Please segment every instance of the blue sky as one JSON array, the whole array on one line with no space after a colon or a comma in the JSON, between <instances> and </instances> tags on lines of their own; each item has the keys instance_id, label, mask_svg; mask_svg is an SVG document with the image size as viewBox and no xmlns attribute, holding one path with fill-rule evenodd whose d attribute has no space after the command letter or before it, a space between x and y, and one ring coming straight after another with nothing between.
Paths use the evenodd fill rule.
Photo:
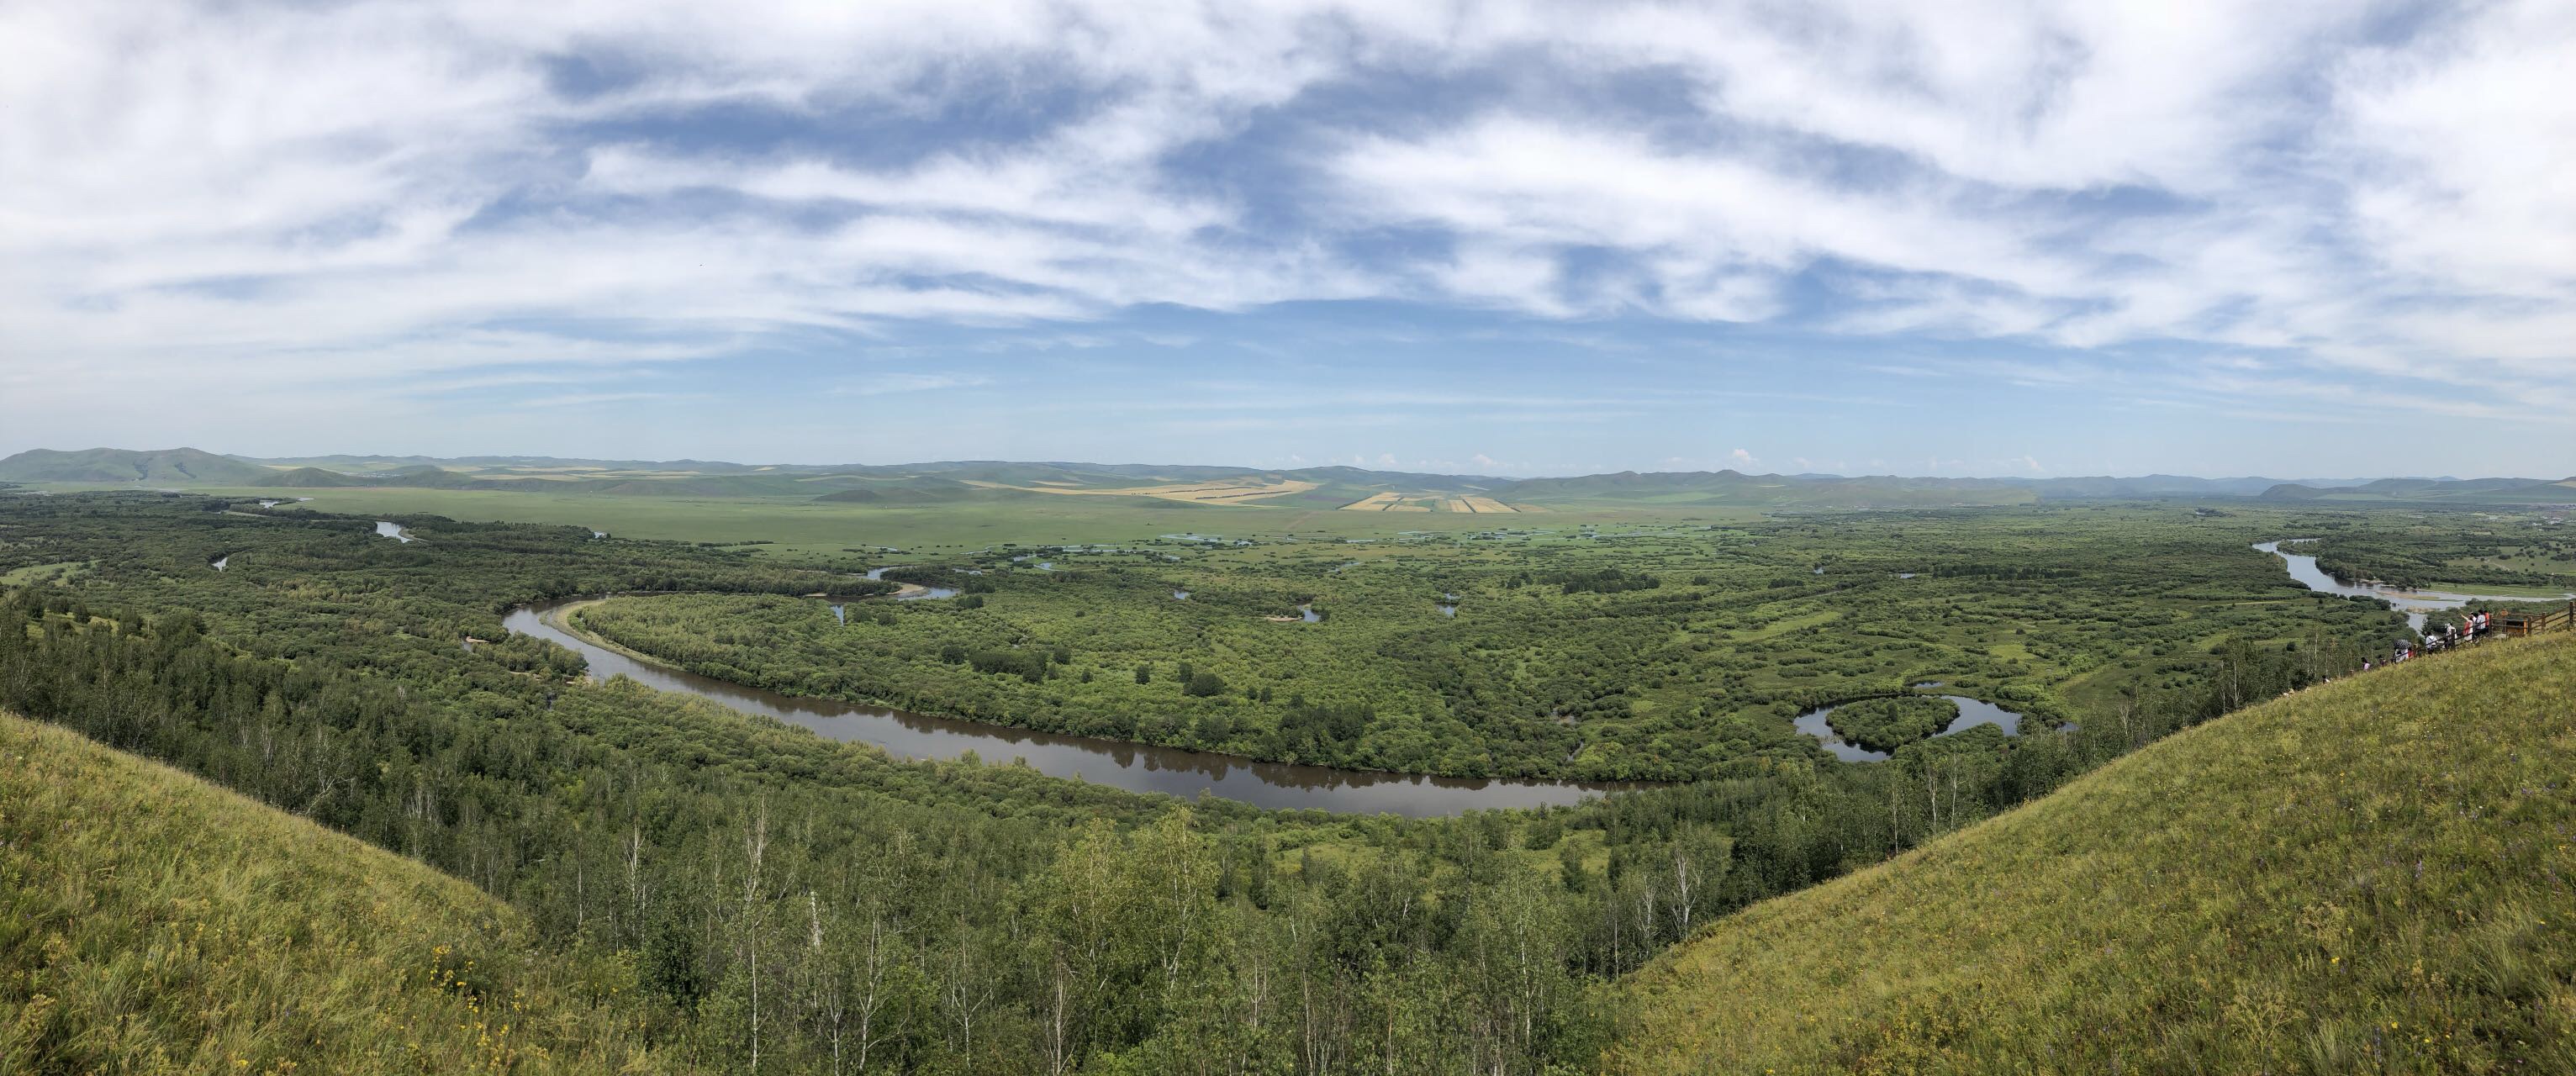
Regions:
<instances>
[{"instance_id":1,"label":"blue sky","mask_svg":"<svg viewBox=\"0 0 2576 1076\"><path fill-rule=\"evenodd\" d=\"M98 4L27 0L0 11L0 366L0 448L195 445L234 453L505 453L816 462L981 458L1363 466L1515 474L1699 468L1951 474L2576 474L2576 93L2576 6L2340 3L1140 3Z\"/></svg>"}]
</instances>

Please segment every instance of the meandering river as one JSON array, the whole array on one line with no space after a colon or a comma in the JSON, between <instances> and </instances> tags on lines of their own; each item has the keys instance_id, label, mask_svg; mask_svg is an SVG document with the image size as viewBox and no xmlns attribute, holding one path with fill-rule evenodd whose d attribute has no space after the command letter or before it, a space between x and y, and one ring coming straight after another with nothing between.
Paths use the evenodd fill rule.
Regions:
<instances>
[{"instance_id":1,"label":"meandering river","mask_svg":"<svg viewBox=\"0 0 2576 1076\"><path fill-rule=\"evenodd\" d=\"M621 674L651 688L694 695L744 712L772 717L837 740L867 743L907 759L954 759L971 751L991 765L1022 759L1040 772L1134 791L1194 797L1203 791L1262 807L1430 817L1483 809L1570 805L1626 786L1572 782L1452 779L1253 761L1233 756L1042 732L825 699L778 694L641 661L590 642L560 627L551 615L579 598L514 609L504 620L510 631L549 640L583 655L593 677L603 681Z\"/></svg>"},{"instance_id":2,"label":"meandering river","mask_svg":"<svg viewBox=\"0 0 2576 1076\"><path fill-rule=\"evenodd\" d=\"M2254 549L2281 557L2290 577L2312 590L2340 595L2366 597L2380 600L2405 613L2409 626L2419 634L2424 630L2429 613L2460 608L2477 601L2531 602L2533 595L2485 595L2348 584L2319 569L2316 557L2291 553L2281 548L2285 544L2303 543L2314 539L2284 539L2253 545Z\"/></svg>"},{"instance_id":3,"label":"meandering river","mask_svg":"<svg viewBox=\"0 0 2576 1076\"><path fill-rule=\"evenodd\" d=\"M504 620L509 630L550 640L584 656L595 679L623 676L655 689L693 695L748 713L773 717L832 739L866 743L906 759L953 759L972 752L990 764L1020 759L1042 773L1135 791L1193 797L1204 792L1262 807L1429 817L1482 809L1568 805L1628 786L1574 782L1454 779L1255 761L1233 756L1029 730L826 699L784 695L642 661L592 643L558 626L551 616L578 598L515 609ZM2279 541L2253 547L2282 557L2292 577L2318 591L2376 598L2408 613L2409 623L2420 629L2428 612L2464 606L2485 596L2346 585L2317 569L2314 557L2284 552ZM1980 700L1952 696L1962 712L1942 736L1988 723L2018 734L2020 716ZM1842 759L1863 763L1887 757L1839 741L1825 720L1830 707L1800 715L1795 723ZM955 589L907 586L904 598L948 598ZM396 525L382 523L378 533L404 541L413 540ZM1313 623L1322 617L1302 606L1299 618Z\"/></svg>"}]
</instances>

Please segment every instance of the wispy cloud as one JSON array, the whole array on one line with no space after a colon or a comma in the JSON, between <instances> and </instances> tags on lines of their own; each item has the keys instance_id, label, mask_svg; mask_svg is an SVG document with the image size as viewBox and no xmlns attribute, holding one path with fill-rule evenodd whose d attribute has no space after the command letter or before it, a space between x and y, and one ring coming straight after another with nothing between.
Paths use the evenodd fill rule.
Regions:
<instances>
[{"instance_id":1,"label":"wispy cloud","mask_svg":"<svg viewBox=\"0 0 2576 1076\"><path fill-rule=\"evenodd\" d=\"M27 0L1 8L0 369L8 418L188 406L216 388L279 407L363 409L385 422L435 422L444 398L592 376L598 391L542 399L638 404L681 391L637 371L792 355L847 396L990 387L988 355L1047 347L1122 357L1140 409L1212 353L1365 364L1367 347L1478 339L1576 364L1635 355L1717 361L1635 323L1759 333L1767 365L1796 367L1813 347L1884 348L1874 371L1913 384L2171 397L2250 413L2325 408L2514 422L2576 402L2576 96L2564 92L2576 7L2544 0L2426 9L2400 4L1819 3L1482 1L1458 9L1309 0L1140 6L1035 0L965 5L552 5ZM1398 414L1445 406L1507 414L1673 412L1739 399L1905 402L1858 379L1617 397L1466 368L1457 384L1305 394L1314 404ZM1284 309L1318 330L1294 344L1252 326ZM2008 342L2013 359L1965 355L1959 342ZM1347 317L1347 355L1321 343ZM1260 415L1195 419L1254 430Z\"/></svg>"},{"instance_id":2,"label":"wispy cloud","mask_svg":"<svg viewBox=\"0 0 2576 1076\"><path fill-rule=\"evenodd\" d=\"M832 394L846 396L873 396L935 391L947 389L980 387L992 384L994 379L982 374L958 373L883 372L870 375L866 380L837 386L830 390Z\"/></svg>"}]
</instances>

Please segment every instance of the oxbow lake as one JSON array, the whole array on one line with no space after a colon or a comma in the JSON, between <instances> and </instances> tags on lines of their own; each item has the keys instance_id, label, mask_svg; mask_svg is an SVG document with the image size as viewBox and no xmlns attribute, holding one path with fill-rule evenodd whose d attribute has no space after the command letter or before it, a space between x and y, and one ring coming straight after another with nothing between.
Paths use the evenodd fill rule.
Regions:
<instances>
[{"instance_id":1,"label":"oxbow lake","mask_svg":"<svg viewBox=\"0 0 2576 1076\"><path fill-rule=\"evenodd\" d=\"M1982 725L1996 725L2008 735L2019 736L2021 715L1983 701L1962 696L1942 696L1958 706L1959 715L1933 738L1954 735ZM1823 746L1844 761L1857 762L1883 761L1891 757L1887 753L1871 751L1842 741L1830 726L1827 717L1843 703L1818 708L1799 715L1793 720L1798 731L1817 738ZM2065 728L2074 728L2071 722Z\"/></svg>"}]
</instances>

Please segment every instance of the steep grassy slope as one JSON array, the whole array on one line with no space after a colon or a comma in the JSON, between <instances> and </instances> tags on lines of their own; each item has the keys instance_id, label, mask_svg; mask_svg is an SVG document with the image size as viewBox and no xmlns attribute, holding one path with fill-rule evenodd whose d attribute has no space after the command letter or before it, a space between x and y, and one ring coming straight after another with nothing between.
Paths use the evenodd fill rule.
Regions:
<instances>
[{"instance_id":1,"label":"steep grassy slope","mask_svg":"<svg viewBox=\"0 0 2576 1076\"><path fill-rule=\"evenodd\" d=\"M0 713L0 1073L211 1072L599 1072L668 1070L638 1048L631 971L605 960L543 958L512 911L461 881L160 766L113 751L69 732Z\"/></svg>"},{"instance_id":2,"label":"steep grassy slope","mask_svg":"<svg viewBox=\"0 0 2576 1076\"><path fill-rule=\"evenodd\" d=\"M1638 1017L1612 1067L1624 1072L2576 1072L2576 637L2510 642L2363 675L2255 707L2155 744L2038 802L1883 865L1731 916L1646 971L1634 986Z\"/></svg>"}]
</instances>

